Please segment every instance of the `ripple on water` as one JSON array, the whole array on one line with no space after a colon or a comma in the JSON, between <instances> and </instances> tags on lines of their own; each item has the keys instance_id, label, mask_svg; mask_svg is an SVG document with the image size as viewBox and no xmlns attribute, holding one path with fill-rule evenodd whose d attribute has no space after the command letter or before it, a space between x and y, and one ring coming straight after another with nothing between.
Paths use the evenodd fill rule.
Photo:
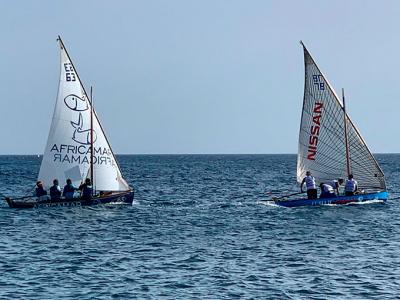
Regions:
<instances>
[{"instance_id":1,"label":"ripple on water","mask_svg":"<svg viewBox=\"0 0 400 300\"><path fill-rule=\"evenodd\" d=\"M318 207L290 209L265 205L266 192L286 190L295 182L296 157L292 155L187 155L167 156L121 156L119 160L125 177L135 188L135 203L131 206L119 205L33 210L10 210L2 203L0 207L0 224L2 231L0 246L0 298L21 299L213 299L395 299L400 285L400 207L397 201L381 204ZM40 162L36 157L1 156L0 160L1 194L20 194L35 181ZM399 155L379 155L391 191L399 191L398 176Z\"/></svg>"}]
</instances>

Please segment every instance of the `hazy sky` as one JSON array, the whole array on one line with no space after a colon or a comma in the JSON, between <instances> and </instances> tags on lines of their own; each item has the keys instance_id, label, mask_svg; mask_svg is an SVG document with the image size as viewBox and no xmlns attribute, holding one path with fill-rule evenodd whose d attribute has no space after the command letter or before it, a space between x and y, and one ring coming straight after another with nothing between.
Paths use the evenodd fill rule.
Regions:
<instances>
[{"instance_id":1,"label":"hazy sky","mask_svg":"<svg viewBox=\"0 0 400 300\"><path fill-rule=\"evenodd\" d=\"M1 154L41 154L45 146L56 98L59 76L59 51L56 39L60 33L85 86L93 85L96 110L115 153L296 153L304 83L303 55L299 40L303 40L332 85L338 92L345 87L348 112L373 152L400 152L400 79L397 75L400 67L400 1L192 1L188 0L176 1L18 1L0 0L1 45L0 50L0 97L1 111L0 124Z\"/></svg>"}]
</instances>

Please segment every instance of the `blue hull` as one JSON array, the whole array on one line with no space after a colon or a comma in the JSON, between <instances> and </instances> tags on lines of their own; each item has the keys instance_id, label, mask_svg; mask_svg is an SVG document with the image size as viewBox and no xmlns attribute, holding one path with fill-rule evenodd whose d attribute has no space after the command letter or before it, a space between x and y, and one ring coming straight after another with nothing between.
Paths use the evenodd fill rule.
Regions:
<instances>
[{"instance_id":1,"label":"blue hull","mask_svg":"<svg viewBox=\"0 0 400 300\"><path fill-rule=\"evenodd\" d=\"M272 202L277 205L287 207L311 206L322 205L337 205L363 202L377 200L381 201L386 202L388 198L388 192L382 190L382 192L359 194L351 196L341 196L330 198L306 199L280 200L273 200Z\"/></svg>"},{"instance_id":2,"label":"blue hull","mask_svg":"<svg viewBox=\"0 0 400 300\"><path fill-rule=\"evenodd\" d=\"M119 203L132 204L134 196L134 191L119 192L108 195L94 197L90 200L76 199L68 200L64 199L53 201L55 200L49 200L39 201L35 199L28 199L20 200L16 199L6 198L6 200L10 208L29 208L52 207L65 207L88 206L117 202Z\"/></svg>"}]
</instances>

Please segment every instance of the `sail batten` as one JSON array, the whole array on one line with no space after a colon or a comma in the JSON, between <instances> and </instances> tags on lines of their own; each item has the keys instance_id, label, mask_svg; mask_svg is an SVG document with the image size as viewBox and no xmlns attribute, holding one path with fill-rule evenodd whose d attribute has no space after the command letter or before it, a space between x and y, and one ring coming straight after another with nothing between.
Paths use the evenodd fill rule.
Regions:
<instances>
[{"instance_id":1,"label":"sail batten","mask_svg":"<svg viewBox=\"0 0 400 300\"><path fill-rule=\"evenodd\" d=\"M39 173L38 179L43 181L47 187L51 184L52 180L57 178L61 184L69 177L75 185L80 184L87 176L91 167L91 155L93 151L93 180L96 185L96 189L100 191L126 191L131 189L122 177L120 169L95 111L80 79L78 74L60 37L59 36L60 53L60 77L56 103L54 111L50 130ZM93 109L93 127L91 127L91 113ZM93 137L90 133L93 128Z\"/></svg>"},{"instance_id":2,"label":"sail batten","mask_svg":"<svg viewBox=\"0 0 400 300\"><path fill-rule=\"evenodd\" d=\"M297 168L297 180L301 182L307 171L311 171L318 183L340 178L346 178L350 169L362 189L385 189L386 187L383 173L379 165L370 151L361 135L345 111L343 104L330 84L313 59L302 42L304 52L305 70L305 79L303 105L299 135L299 146ZM346 137L346 126L347 128L347 140Z\"/></svg>"}]
</instances>

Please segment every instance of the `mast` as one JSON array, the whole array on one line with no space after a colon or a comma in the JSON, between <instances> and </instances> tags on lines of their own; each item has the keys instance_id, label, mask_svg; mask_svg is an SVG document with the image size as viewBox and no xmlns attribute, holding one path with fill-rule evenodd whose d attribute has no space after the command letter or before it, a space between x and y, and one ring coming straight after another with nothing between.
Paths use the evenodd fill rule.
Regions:
<instances>
[{"instance_id":1,"label":"mast","mask_svg":"<svg viewBox=\"0 0 400 300\"><path fill-rule=\"evenodd\" d=\"M91 85L90 92L91 109L90 120L90 167L92 186L92 195L93 197L94 189L94 169L93 160L94 156L93 137L93 109L94 111L93 104L93 90Z\"/></svg>"},{"instance_id":2,"label":"mast","mask_svg":"<svg viewBox=\"0 0 400 300\"><path fill-rule=\"evenodd\" d=\"M347 175L351 175L350 160L349 144L348 140L347 121L347 116L345 102L344 90L342 87L342 97L343 103L344 121L344 131L345 139L346 155L346 159Z\"/></svg>"}]
</instances>

